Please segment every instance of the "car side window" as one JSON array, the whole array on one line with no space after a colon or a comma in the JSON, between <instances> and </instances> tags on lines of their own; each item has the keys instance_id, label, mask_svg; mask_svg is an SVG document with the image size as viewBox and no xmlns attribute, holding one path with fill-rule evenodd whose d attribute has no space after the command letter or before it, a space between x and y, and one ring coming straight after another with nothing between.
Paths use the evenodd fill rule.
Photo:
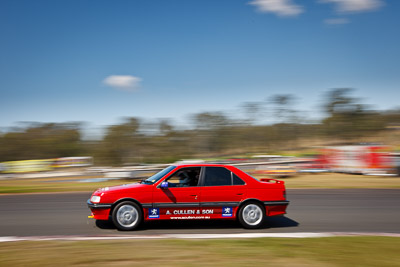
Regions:
<instances>
[{"instance_id":1,"label":"car side window","mask_svg":"<svg viewBox=\"0 0 400 267\"><path fill-rule=\"evenodd\" d=\"M236 174L232 173L232 184L235 185L244 185L245 183L243 180L239 178Z\"/></svg>"},{"instance_id":2,"label":"car side window","mask_svg":"<svg viewBox=\"0 0 400 267\"><path fill-rule=\"evenodd\" d=\"M204 186L216 186L237 185L243 185L244 183L242 180L229 170L225 168L221 167L206 167L205 176Z\"/></svg>"},{"instance_id":3,"label":"car side window","mask_svg":"<svg viewBox=\"0 0 400 267\"><path fill-rule=\"evenodd\" d=\"M180 169L173 174L168 178L166 180L168 183L168 187L184 187L197 186L199 180L201 167L192 167L190 168L184 168Z\"/></svg>"}]
</instances>

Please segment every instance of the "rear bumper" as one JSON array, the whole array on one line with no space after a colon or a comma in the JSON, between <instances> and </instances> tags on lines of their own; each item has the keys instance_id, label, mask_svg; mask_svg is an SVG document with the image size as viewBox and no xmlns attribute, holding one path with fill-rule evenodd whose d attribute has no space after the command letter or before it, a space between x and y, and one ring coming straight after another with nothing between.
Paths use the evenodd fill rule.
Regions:
<instances>
[{"instance_id":1,"label":"rear bumper","mask_svg":"<svg viewBox=\"0 0 400 267\"><path fill-rule=\"evenodd\" d=\"M280 216L286 214L286 209L289 204L289 201L265 201L264 203L267 217L268 216Z\"/></svg>"},{"instance_id":2,"label":"rear bumper","mask_svg":"<svg viewBox=\"0 0 400 267\"><path fill-rule=\"evenodd\" d=\"M290 201L286 201L287 200L283 201L265 201L264 204L266 206L276 206L281 205L286 206L288 205Z\"/></svg>"}]
</instances>

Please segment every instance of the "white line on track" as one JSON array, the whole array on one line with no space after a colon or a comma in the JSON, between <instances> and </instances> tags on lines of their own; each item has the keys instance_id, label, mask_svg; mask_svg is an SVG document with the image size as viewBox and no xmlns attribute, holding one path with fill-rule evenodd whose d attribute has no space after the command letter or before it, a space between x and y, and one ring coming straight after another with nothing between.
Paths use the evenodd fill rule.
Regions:
<instances>
[{"instance_id":1,"label":"white line on track","mask_svg":"<svg viewBox=\"0 0 400 267\"><path fill-rule=\"evenodd\" d=\"M341 236L381 236L400 237L400 233L373 233L351 232L327 232L323 233L301 232L296 233L249 233L227 234L176 234L154 235L143 235L121 236L30 236L26 237L10 236L6 236L0 237L0 243L6 242L27 241L84 241L107 240L119 240L142 239L213 239L258 238L315 238Z\"/></svg>"}]
</instances>

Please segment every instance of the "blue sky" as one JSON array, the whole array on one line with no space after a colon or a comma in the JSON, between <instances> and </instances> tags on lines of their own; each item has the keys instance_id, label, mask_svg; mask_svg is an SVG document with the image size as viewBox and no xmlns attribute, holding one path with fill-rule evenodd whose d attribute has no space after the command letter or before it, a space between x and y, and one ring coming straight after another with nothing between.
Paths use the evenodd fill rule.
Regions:
<instances>
[{"instance_id":1,"label":"blue sky","mask_svg":"<svg viewBox=\"0 0 400 267\"><path fill-rule=\"evenodd\" d=\"M94 0L57 1L1 0L0 8L0 127L8 127L23 121L54 122L85 121L98 126L118 123L121 117L133 116L146 119L171 118L180 123L186 123L188 115L204 111L225 111L238 115L241 103L262 101L274 94L295 94L298 98L296 109L307 111L310 117L319 117L322 93L330 88L345 87L357 88L354 94L378 110L398 107L400 96L400 1L364 0L151 0L108 1Z\"/></svg>"}]
</instances>

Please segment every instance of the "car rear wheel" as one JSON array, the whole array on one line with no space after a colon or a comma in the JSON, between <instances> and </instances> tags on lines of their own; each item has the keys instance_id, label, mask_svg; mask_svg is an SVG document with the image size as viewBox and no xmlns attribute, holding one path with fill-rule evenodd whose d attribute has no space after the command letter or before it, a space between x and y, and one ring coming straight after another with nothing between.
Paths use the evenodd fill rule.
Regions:
<instances>
[{"instance_id":1,"label":"car rear wheel","mask_svg":"<svg viewBox=\"0 0 400 267\"><path fill-rule=\"evenodd\" d=\"M248 202L243 205L239 210L238 218L240 223L241 223L244 228L253 229L259 228L263 225L265 218L265 212L264 207L262 207L259 203L253 202Z\"/></svg>"},{"instance_id":2,"label":"car rear wheel","mask_svg":"<svg viewBox=\"0 0 400 267\"><path fill-rule=\"evenodd\" d=\"M136 203L129 201L125 201L120 203L113 209L112 216L112 220L115 226L120 230L126 231L135 229L139 226L143 219L143 214L142 210Z\"/></svg>"}]
</instances>

